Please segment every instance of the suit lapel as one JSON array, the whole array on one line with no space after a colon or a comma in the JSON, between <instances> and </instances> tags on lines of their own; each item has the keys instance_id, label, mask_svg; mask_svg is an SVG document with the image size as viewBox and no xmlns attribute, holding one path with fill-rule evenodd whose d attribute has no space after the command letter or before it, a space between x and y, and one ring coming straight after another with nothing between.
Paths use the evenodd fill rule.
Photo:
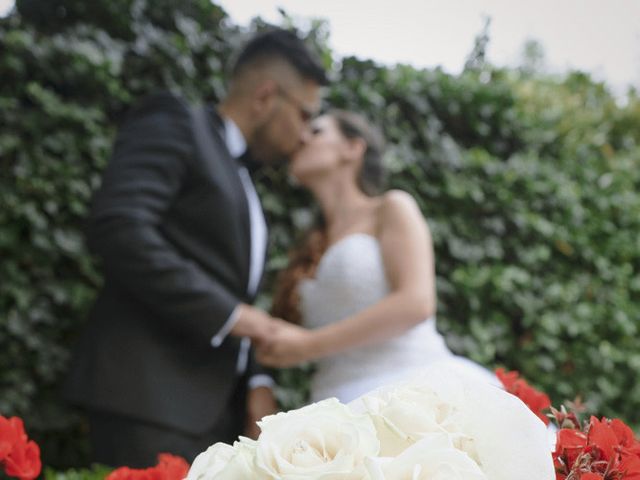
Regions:
<instances>
[{"instance_id":1,"label":"suit lapel","mask_svg":"<svg viewBox=\"0 0 640 480\"><path fill-rule=\"evenodd\" d=\"M224 127L222 119L213 107L207 107L206 112L207 124L211 133L210 137L215 144L217 155L208 156L210 162L220 162L225 178L215 178L217 184L228 193L234 206L235 231L222 232L223 235L232 235L238 239L235 250L237 263L240 269L242 280L245 289L248 284L250 265L251 238L249 208L245 192L239 175L237 160L232 157L222 136ZM213 172L220 172L220 168L213 168Z\"/></svg>"}]
</instances>

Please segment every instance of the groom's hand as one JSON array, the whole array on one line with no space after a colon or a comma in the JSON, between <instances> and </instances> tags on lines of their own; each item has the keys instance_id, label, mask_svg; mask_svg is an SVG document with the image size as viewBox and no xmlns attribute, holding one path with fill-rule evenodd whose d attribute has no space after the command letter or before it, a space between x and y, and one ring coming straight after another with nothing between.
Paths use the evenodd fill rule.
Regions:
<instances>
[{"instance_id":1,"label":"groom's hand","mask_svg":"<svg viewBox=\"0 0 640 480\"><path fill-rule=\"evenodd\" d=\"M278 368L285 368L295 366L310 360L316 359L317 353L315 350L314 337L313 331L282 321L276 320L278 326L277 330L271 338L269 343L258 347L256 351L256 358L263 366Z\"/></svg>"},{"instance_id":2,"label":"groom's hand","mask_svg":"<svg viewBox=\"0 0 640 480\"><path fill-rule=\"evenodd\" d=\"M278 328L278 321L263 311L246 304L241 304L238 306L237 319L230 333L235 336L249 337L257 347L261 347L269 345L274 337Z\"/></svg>"}]
</instances>

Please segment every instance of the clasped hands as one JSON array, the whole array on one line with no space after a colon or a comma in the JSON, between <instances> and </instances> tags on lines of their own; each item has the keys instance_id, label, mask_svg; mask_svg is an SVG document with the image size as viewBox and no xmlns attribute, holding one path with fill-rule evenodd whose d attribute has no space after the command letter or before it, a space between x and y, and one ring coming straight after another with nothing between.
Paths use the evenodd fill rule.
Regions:
<instances>
[{"instance_id":1,"label":"clasped hands","mask_svg":"<svg viewBox=\"0 0 640 480\"><path fill-rule=\"evenodd\" d=\"M313 331L297 326L278 318L272 317L263 311L242 303L239 308L238 318L232 331L233 335L250 337L256 349L256 358L263 366L282 368L294 366L314 358L313 338L314 339Z\"/></svg>"}]
</instances>

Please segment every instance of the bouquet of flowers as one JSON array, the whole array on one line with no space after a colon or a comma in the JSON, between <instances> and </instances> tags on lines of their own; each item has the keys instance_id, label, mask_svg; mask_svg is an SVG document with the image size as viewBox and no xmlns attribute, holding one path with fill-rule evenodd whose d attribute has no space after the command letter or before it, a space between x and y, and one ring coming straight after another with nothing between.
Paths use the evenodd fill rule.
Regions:
<instances>
[{"instance_id":1,"label":"bouquet of flowers","mask_svg":"<svg viewBox=\"0 0 640 480\"><path fill-rule=\"evenodd\" d=\"M159 455L157 466L145 469L119 468L107 475L106 480L223 480L227 479L290 480L640 480L640 441L622 420L593 417L582 423L576 413L552 408L548 396L532 388L517 372L495 371L505 389L473 380L443 367L431 367L412 380L376 390L347 405L332 398L295 410L266 417L260 422L261 433L257 441L242 437L232 445L217 443L198 456L190 467L183 458L168 454ZM0 466L6 475L24 480L35 480L42 470L39 446L27 437L21 418L0 416ZM547 427L550 418L558 428Z\"/></svg>"},{"instance_id":2,"label":"bouquet of flowers","mask_svg":"<svg viewBox=\"0 0 640 480\"><path fill-rule=\"evenodd\" d=\"M296 480L308 479L435 480L553 480L555 475L547 431L544 423L517 397L497 387L468 378L448 369L429 368L415 379L371 392L348 405L331 398L296 410L265 417L259 424L262 432L256 442L242 437L232 445L216 443L196 458L188 473L187 480L238 479L242 478Z\"/></svg>"},{"instance_id":3,"label":"bouquet of flowers","mask_svg":"<svg viewBox=\"0 0 640 480\"><path fill-rule=\"evenodd\" d=\"M19 478L21 480L33 480L40 474L42 467L40 456L40 449L36 442L29 439L25 431L23 421L17 417L6 418L0 415L0 465L7 476Z\"/></svg>"}]
</instances>

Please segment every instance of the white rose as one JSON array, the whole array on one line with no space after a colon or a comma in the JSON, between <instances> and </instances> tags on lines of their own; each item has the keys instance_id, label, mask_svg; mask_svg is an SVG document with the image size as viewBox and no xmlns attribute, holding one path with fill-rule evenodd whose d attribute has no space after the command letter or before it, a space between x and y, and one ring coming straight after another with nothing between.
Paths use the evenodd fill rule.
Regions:
<instances>
[{"instance_id":1,"label":"white rose","mask_svg":"<svg viewBox=\"0 0 640 480\"><path fill-rule=\"evenodd\" d=\"M381 456L395 456L430 433L448 433L455 447L464 452L480 466L485 475L493 480L553 480L555 475L551 456L548 449L547 433L544 424L516 397L495 386L475 380L455 370L441 366L426 367L421 375L409 382L383 388L362 397L351 404L354 411L367 412L373 417L381 443Z\"/></svg>"},{"instance_id":2,"label":"white rose","mask_svg":"<svg viewBox=\"0 0 640 480\"><path fill-rule=\"evenodd\" d=\"M191 466L187 476L185 480L232 480L244 478L265 478L256 472L254 467L255 447L255 441L240 436L240 440L234 443L233 447L227 444L221 443L217 443L198 455Z\"/></svg>"},{"instance_id":3,"label":"white rose","mask_svg":"<svg viewBox=\"0 0 640 480\"><path fill-rule=\"evenodd\" d=\"M371 420L365 415L354 414L347 406L332 398L295 410L266 417L258 424L262 431L257 441L256 450L256 466L259 471L279 480L293 480L308 479L321 480L362 479L366 478L364 459L368 456L377 456L379 449L379 442L376 437L376 432Z\"/></svg>"},{"instance_id":4,"label":"white rose","mask_svg":"<svg viewBox=\"0 0 640 480\"><path fill-rule=\"evenodd\" d=\"M426 435L419 441L394 458L370 458L365 461L371 480L488 480L476 462L465 453L454 447L451 438L445 433L431 433Z\"/></svg>"},{"instance_id":5,"label":"white rose","mask_svg":"<svg viewBox=\"0 0 640 480\"><path fill-rule=\"evenodd\" d=\"M453 380L438 390L421 381L405 382L379 389L351 403L351 407L356 411L365 412L370 415L376 428L381 445L380 456L395 457L429 433L445 433L450 434L459 448L465 447L473 457L472 440L464 434L462 426L462 413L459 407L463 402L464 394L462 384Z\"/></svg>"}]
</instances>

